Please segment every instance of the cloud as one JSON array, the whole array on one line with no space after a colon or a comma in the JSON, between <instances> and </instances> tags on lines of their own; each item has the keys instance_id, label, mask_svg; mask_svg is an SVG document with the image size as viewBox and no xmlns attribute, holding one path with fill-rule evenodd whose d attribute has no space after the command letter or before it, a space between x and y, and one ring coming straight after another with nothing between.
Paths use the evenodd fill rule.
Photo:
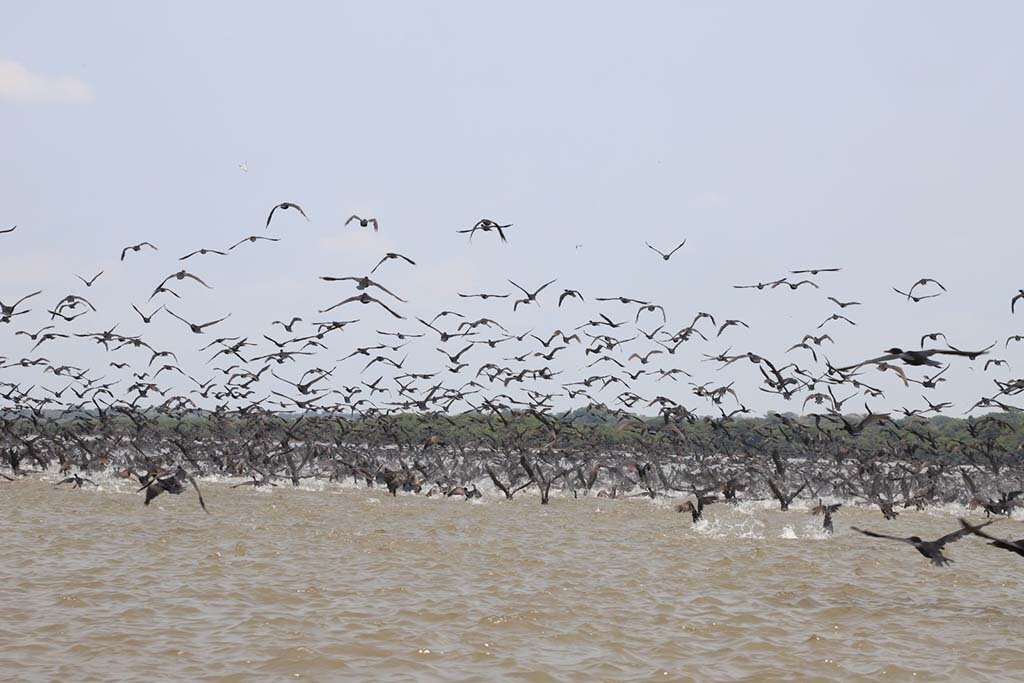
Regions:
<instances>
[{"instance_id":1,"label":"cloud","mask_svg":"<svg viewBox=\"0 0 1024 683\"><path fill-rule=\"evenodd\" d=\"M0 59L0 100L14 102L20 104L84 104L92 102L94 98L91 88L82 81L72 78L52 78L34 73L23 65L13 61Z\"/></svg>"}]
</instances>

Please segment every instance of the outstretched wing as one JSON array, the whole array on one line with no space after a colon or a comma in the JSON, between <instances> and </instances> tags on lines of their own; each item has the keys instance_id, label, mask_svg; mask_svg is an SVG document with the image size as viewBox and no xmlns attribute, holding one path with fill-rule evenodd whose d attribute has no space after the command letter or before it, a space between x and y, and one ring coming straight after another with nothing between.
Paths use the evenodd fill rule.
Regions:
<instances>
[{"instance_id":1,"label":"outstretched wing","mask_svg":"<svg viewBox=\"0 0 1024 683\"><path fill-rule=\"evenodd\" d=\"M870 531L851 526L851 529L870 537L881 538L913 544L914 542L907 538L888 535Z\"/></svg>"}]
</instances>

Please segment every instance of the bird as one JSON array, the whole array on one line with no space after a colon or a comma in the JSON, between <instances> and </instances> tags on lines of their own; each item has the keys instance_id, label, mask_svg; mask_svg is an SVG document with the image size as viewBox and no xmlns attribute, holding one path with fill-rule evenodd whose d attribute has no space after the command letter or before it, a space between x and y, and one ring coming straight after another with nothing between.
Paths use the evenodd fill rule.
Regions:
<instances>
[{"instance_id":1,"label":"bird","mask_svg":"<svg viewBox=\"0 0 1024 683\"><path fill-rule=\"evenodd\" d=\"M558 307L561 308L563 301L567 298L577 298L581 301L584 301L584 297L578 290L570 289L565 289L561 294L558 299Z\"/></svg>"},{"instance_id":2,"label":"bird","mask_svg":"<svg viewBox=\"0 0 1024 683\"><path fill-rule=\"evenodd\" d=\"M378 283L365 276L361 277L349 276L345 277L321 276L321 280L332 282L339 281L353 281L357 283L356 290L363 290L371 287L375 287L394 297L401 302L406 303L406 301Z\"/></svg>"},{"instance_id":3,"label":"bird","mask_svg":"<svg viewBox=\"0 0 1024 683\"><path fill-rule=\"evenodd\" d=\"M508 280L508 282L524 293L527 297L523 299L517 299L514 303L513 311L515 311L518 307L518 305L532 303L537 301L536 296L547 287L557 281L556 280L552 280L544 284L531 293L524 288L513 281Z\"/></svg>"},{"instance_id":4,"label":"bird","mask_svg":"<svg viewBox=\"0 0 1024 683\"><path fill-rule=\"evenodd\" d=\"M937 349L903 350L897 347L887 349L885 355L842 368L838 368L839 371L845 371L852 370L867 364L882 363L892 360L899 360L909 366L921 366L942 367L942 365L931 357L935 355L945 355L962 356L974 360L981 355L985 355L992 346L979 351L965 351L953 349Z\"/></svg>"},{"instance_id":5,"label":"bird","mask_svg":"<svg viewBox=\"0 0 1024 683\"><path fill-rule=\"evenodd\" d=\"M23 311L19 313L15 312L18 306L25 301L42 293L42 289L25 296L18 300L13 305L7 305L0 301L0 317L4 322L8 322L12 316L26 313L29 311Z\"/></svg>"},{"instance_id":6,"label":"bird","mask_svg":"<svg viewBox=\"0 0 1024 683\"><path fill-rule=\"evenodd\" d=\"M899 294L905 296L909 300L913 301L914 303L918 303L924 300L941 296L941 293L937 293L917 296L913 295L909 292L903 292L897 288L893 287L893 291Z\"/></svg>"},{"instance_id":7,"label":"bird","mask_svg":"<svg viewBox=\"0 0 1024 683\"><path fill-rule=\"evenodd\" d=\"M1015 294L1011 300L1011 313L1015 313L1015 305L1018 300L1024 299L1024 289L1020 289L1017 294Z\"/></svg>"},{"instance_id":8,"label":"bird","mask_svg":"<svg viewBox=\"0 0 1024 683\"><path fill-rule=\"evenodd\" d=\"M666 253L662 252L648 242L645 242L646 246L661 256L665 261L669 261L672 255L686 244L686 238L680 244L670 251Z\"/></svg>"},{"instance_id":9,"label":"bird","mask_svg":"<svg viewBox=\"0 0 1024 683\"><path fill-rule=\"evenodd\" d=\"M88 483L94 486L98 486L94 481L78 474L73 474L65 478L55 484L54 487L56 487L68 483L73 483L72 489L82 488L84 483Z\"/></svg>"},{"instance_id":10,"label":"bird","mask_svg":"<svg viewBox=\"0 0 1024 683\"><path fill-rule=\"evenodd\" d=\"M837 272L841 271L841 268L835 267L830 268L824 268L810 269L796 270L788 271L792 274L808 274L816 276L820 273L827 272Z\"/></svg>"},{"instance_id":11,"label":"bird","mask_svg":"<svg viewBox=\"0 0 1024 683\"><path fill-rule=\"evenodd\" d=\"M271 323L273 325L281 325L286 332L290 333L293 331L293 327L296 322L302 321L302 317L292 317L289 322L286 323L280 320L276 320Z\"/></svg>"},{"instance_id":12,"label":"bird","mask_svg":"<svg viewBox=\"0 0 1024 683\"><path fill-rule=\"evenodd\" d=\"M251 235L243 239L229 247L229 251L234 250L234 249L247 241L254 244L257 240L262 240L267 241L276 242L280 241L280 238L276 238L266 237L255 235Z\"/></svg>"},{"instance_id":13,"label":"bird","mask_svg":"<svg viewBox=\"0 0 1024 683\"><path fill-rule=\"evenodd\" d=\"M272 219L275 212L280 208L282 211L294 208L296 210L308 221L310 220L302 208L297 204L290 202L283 202L273 207L268 215L266 223L266 227L268 230Z\"/></svg>"},{"instance_id":14,"label":"bird","mask_svg":"<svg viewBox=\"0 0 1024 683\"><path fill-rule=\"evenodd\" d=\"M945 287L939 282L931 278L921 278L914 283L909 290L909 294L912 295L914 290L918 287L926 286L929 284L934 284L940 288L943 293L947 291Z\"/></svg>"},{"instance_id":15,"label":"bird","mask_svg":"<svg viewBox=\"0 0 1024 683\"><path fill-rule=\"evenodd\" d=\"M701 495L698 493L695 501L688 500L676 505L676 511L681 513L684 512L690 512L693 524L695 524L701 520L704 508L708 504L714 503L718 500L716 496Z\"/></svg>"},{"instance_id":16,"label":"bird","mask_svg":"<svg viewBox=\"0 0 1024 683\"><path fill-rule=\"evenodd\" d=\"M333 305L326 309L319 310L320 313L325 313L338 307L351 302L357 302L364 304L375 303L386 310L396 318L400 319L404 318L382 302L364 292L362 294L350 297Z\"/></svg>"},{"instance_id":17,"label":"bird","mask_svg":"<svg viewBox=\"0 0 1024 683\"><path fill-rule=\"evenodd\" d=\"M823 529L827 534L832 534L834 530L832 519L832 515L842 507L842 503L838 503L826 505L819 498L818 505L811 509L811 513L814 515L824 514L823 525Z\"/></svg>"},{"instance_id":18,"label":"bird","mask_svg":"<svg viewBox=\"0 0 1024 683\"><path fill-rule=\"evenodd\" d=\"M147 316L140 311L133 303L132 307L138 314L142 319L145 324L149 324L159 311L166 308L162 305L151 314L152 315Z\"/></svg>"},{"instance_id":19,"label":"bird","mask_svg":"<svg viewBox=\"0 0 1024 683\"><path fill-rule=\"evenodd\" d=\"M716 337L719 337L728 327L737 325L742 326L749 329L749 325L741 320L734 320L730 319L725 321L719 328Z\"/></svg>"},{"instance_id":20,"label":"bird","mask_svg":"<svg viewBox=\"0 0 1024 683\"><path fill-rule=\"evenodd\" d=\"M82 281L87 287L91 287L94 282L105 272L101 270L101 271L94 276L88 280L76 274L76 277Z\"/></svg>"},{"instance_id":21,"label":"bird","mask_svg":"<svg viewBox=\"0 0 1024 683\"><path fill-rule=\"evenodd\" d=\"M180 494L185 490L181 482L189 481L197 492L200 505L204 512L209 514L197 483L193 477L185 471L182 467L178 466L174 472L166 476L161 476L155 472L150 472L138 478L142 485L138 492L147 491L144 505L148 506L153 499L164 492L171 494Z\"/></svg>"},{"instance_id":22,"label":"bird","mask_svg":"<svg viewBox=\"0 0 1024 683\"><path fill-rule=\"evenodd\" d=\"M861 305L861 302L853 301L845 302L839 300L832 296L828 296L827 299L831 301L843 309L850 306Z\"/></svg>"},{"instance_id":23,"label":"bird","mask_svg":"<svg viewBox=\"0 0 1024 683\"><path fill-rule=\"evenodd\" d=\"M152 244L148 242L142 242L137 244L125 247L121 253L120 260L124 261L128 251L139 252L143 246L147 246L154 250L158 250L158 248Z\"/></svg>"},{"instance_id":24,"label":"bird","mask_svg":"<svg viewBox=\"0 0 1024 683\"><path fill-rule=\"evenodd\" d=\"M924 541L919 536L901 537L893 536L865 530L853 526L851 529L867 536L900 541L913 545L919 553L930 560L934 566L943 566L953 561L943 555L943 548L948 544L956 541L965 536L976 532L973 530L982 528L993 522L987 522L977 527L963 528L945 535L933 541Z\"/></svg>"},{"instance_id":25,"label":"bird","mask_svg":"<svg viewBox=\"0 0 1024 683\"><path fill-rule=\"evenodd\" d=\"M216 320L202 324L191 323L175 313L171 309L167 309L168 314L189 326L191 330L194 334L200 334L204 333L205 329L224 321L230 317L230 313L226 316Z\"/></svg>"},{"instance_id":26,"label":"bird","mask_svg":"<svg viewBox=\"0 0 1024 683\"><path fill-rule=\"evenodd\" d=\"M216 255L226 256L228 253L219 250L202 248L197 250L193 251L186 255L179 258L178 260L183 261L188 259L195 255L218 254Z\"/></svg>"},{"instance_id":27,"label":"bird","mask_svg":"<svg viewBox=\"0 0 1024 683\"><path fill-rule=\"evenodd\" d=\"M460 234L467 234L468 232L470 243L475 232L478 231L488 232L492 230L497 231L502 242L508 243L504 231L509 228L514 224L500 224L490 219L480 219L472 228L455 231Z\"/></svg>"},{"instance_id":28,"label":"bird","mask_svg":"<svg viewBox=\"0 0 1024 683\"><path fill-rule=\"evenodd\" d=\"M373 218L365 219L353 214L345 223L345 227L354 221L357 221L361 227L366 227L371 224L373 225L374 232L377 232L379 227L377 218Z\"/></svg>"},{"instance_id":29,"label":"bird","mask_svg":"<svg viewBox=\"0 0 1024 683\"><path fill-rule=\"evenodd\" d=\"M160 284L157 289L161 288L170 280L175 279L180 281L187 278L197 282L207 289L214 289L206 283L199 277L184 270L180 270L166 277Z\"/></svg>"},{"instance_id":30,"label":"bird","mask_svg":"<svg viewBox=\"0 0 1024 683\"><path fill-rule=\"evenodd\" d=\"M411 265L415 266L416 264L413 260L401 254L392 252L388 252L374 267L370 272L371 275L384 263L389 260L398 259L404 260Z\"/></svg>"}]
</instances>

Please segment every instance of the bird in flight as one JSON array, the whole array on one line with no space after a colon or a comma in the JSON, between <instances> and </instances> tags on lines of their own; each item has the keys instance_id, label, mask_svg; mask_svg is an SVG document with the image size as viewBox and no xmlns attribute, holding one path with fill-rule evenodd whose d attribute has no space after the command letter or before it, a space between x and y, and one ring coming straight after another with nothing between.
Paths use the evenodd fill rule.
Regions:
<instances>
[{"instance_id":1,"label":"bird in flight","mask_svg":"<svg viewBox=\"0 0 1024 683\"><path fill-rule=\"evenodd\" d=\"M811 269L795 270L790 271L790 274L804 274L817 275L824 272L839 272L842 268L819 268L815 269Z\"/></svg>"},{"instance_id":2,"label":"bird in flight","mask_svg":"<svg viewBox=\"0 0 1024 683\"><path fill-rule=\"evenodd\" d=\"M76 277L82 281L87 287L91 287L94 282L105 272L101 270L101 271L94 276L88 280L76 274Z\"/></svg>"},{"instance_id":3,"label":"bird in flight","mask_svg":"<svg viewBox=\"0 0 1024 683\"><path fill-rule=\"evenodd\" d=\"M671 256L686 244L686 238L681 243L669 252L665 253L653 246L649 242L645 242L646 246L658 254L666 261L670 260Z\"/></svg>"},{"instance_id":4,"label":"bird in flight","mask_svg":"<svg viewBox=\"0 0 1024 683\"><path fill-rule=\"evenodd\" d=\"M147 246L155 250L159 250L155 246L148 242L142 242L137 244L125 247L121 253L120 260L124 261L128 251L139 252L143 246Z\"/></svg>"},{"instance_id":5,"label":"bird in flight","mask_svg":"<svg viewBox=\"0 0 1024 683\"><path fill-rule=\"evenodd\" d=\"M184 261L193 256L198 255L215 254L225 256L228 254L222 251L211 249L201 248L190 253L184 256L179 258L180 261Z\"/></svg>"},{"instance_id":6,"label":"bird in flight","mask_svg":"<svg viewBox=\"0 0 1024 683\"><path fill-rule=\"evenodd\" d=\"M168 314L189 326L191 330L194 334L200 334L204 333L205 329L222 322L230 317L230 313L226 316L216 320L202 324L191 323L167 308L166 310Z\"/></svg>"},{"instance_id":7,"label":"bird in flight","mask_svg":"<svg viewBox=\"0 0 1024 683\"><path fill-rule=\"evenodd\" d=\"M940 355L950 355L967 357L972 360L987 353L995 344L979 351L966 351L955 349L937 349L903 350L897 347L888 349L885 355L850 366L837 369L841 371L851 370L869 364L878 364L893 360L899 360L909 366L921 366L942 367L941 363L934 360L931 356Z\"/></svg>"},{"instance_id":8,"label":"bird in flight","mask_svg":"<svg viewBox=\"0 0 1024 683\"><path fill-rule=\"evenodd\" d=\"M280 238L263 237L256 235L250 235L229 247L229 251L233 250L237 247L241 245L246 242L254 243L258 240L270 241L275 242L280 241Z\"/></svg>"},{"instance_id":9,"label":"bird in flight","mask_svg":"<svg viewBox=\"0 0 1024 683\"><path fill-rule=\"evenodd\" d=\"M372 224L374 232L378 232L379 227L378 220L375 218L364 219L357 215L354 214L346 221L345 226L347 226L354 221L358 221L360 227L367 227Z\"/></svg>"},{"instance_id":10,"label":"bird in flight","mask_svg":"<svg viewBox=\"0 0 1024 683\"><path fill-rule=\"evenodd\" d=\"M502 242L508 242L504 230L510 228L514 224L508 224L502 225L490 219L481 219L471 228L457 231L458 234L469 234L469 240L472 241L473 234L477 231L489 232L495 229L498 233Z\"/></svg>"},{"instance_id":11,"label":"bird in flight","mask_svg":"<svg viewBox=\"0 0 1024 683\"><path fill-rule=\"evenodd\" d=\"M524 288L513 281L509 280L507 281L525 294L527 298L521 299L517 299L514 303L513 311L515 311L520 304L525 304L537 302L536 296L547 287L555 282L557 280L552 280L546 283L531 293Z\"/></svg>"},{"instance_id":12,"label":"bird in flight","mask_svg":"<svg viewBox=\"0 0 1024 683\"><path fill-rule=\"evenodd\" d=\"M945 545L956 541L993 522L988 522L977 527L964 528L945 535L933 541L924 541L919 536L901 537L893 536L865 530L855 527L850 528L867 536L900 541L913 545L918 552L927 558L936 566L943 566L953 561L943 555L942 551Z\"/></svg>"},{"instance_id":13,"label":"bird in flight","mask_svg":"<svg viewBox=\"0 0 1024 683\"><path fill-rule=\"evenodd\" d=\"M392 252L388 252L374 267L369 273L372 274L384 263L389 260L401 259L414 266L417 264L413 260L401 254Z\"/></svg>"},{"instance_id":14,"label":"bird in flight","mask_svg":"<svg viewBox=\"0 0 1024 683\"><path fill-rule=\"evenodd\" d=\"M266 228L269 229L270 223L275 212L279 209L286 210L294 208L296 210L308 221L309 221L308 217L300 206L294 203L288 202L282 202L272 208L268 216L266 224Z\"/></svg>"}]
</instances>

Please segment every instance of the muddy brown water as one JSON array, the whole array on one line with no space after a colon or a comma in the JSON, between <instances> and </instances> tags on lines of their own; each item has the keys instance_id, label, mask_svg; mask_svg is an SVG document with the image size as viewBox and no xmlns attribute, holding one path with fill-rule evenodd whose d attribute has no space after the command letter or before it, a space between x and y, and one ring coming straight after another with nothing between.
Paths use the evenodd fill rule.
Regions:
<instances>
[{"instance_id":1,"label":"muddy brown water","mask_svg":"<svg viewBox=\"0 0 1024 683\"><path fill-rule=\"evenodd\" d=\"M101 489L71 490L39 479L0 484L0 679L21 681L198 680L437 680L609 681L622 680L727 681L1024 680L1024 560L971 537L948 547L954 566L935 569L909 545L859 536L848 529L852 524L890 533L936 537L957 528L955 509L908 512L886 523L876 509L844 507L836 516L836 536L826 537L804 507L783 514L766 504L710 505L697 528L665 502L556 498L546 507L530 496L508 502L492 496L472 502L322 486L320 490L229 488L226 484L203 483L211 515L201 513L193 493L160 497L147 509L128 482L104 482ZM1024 537L1024 525L1006 519L991 528L1002 537Z\"/></svg>"}]
</instances>

